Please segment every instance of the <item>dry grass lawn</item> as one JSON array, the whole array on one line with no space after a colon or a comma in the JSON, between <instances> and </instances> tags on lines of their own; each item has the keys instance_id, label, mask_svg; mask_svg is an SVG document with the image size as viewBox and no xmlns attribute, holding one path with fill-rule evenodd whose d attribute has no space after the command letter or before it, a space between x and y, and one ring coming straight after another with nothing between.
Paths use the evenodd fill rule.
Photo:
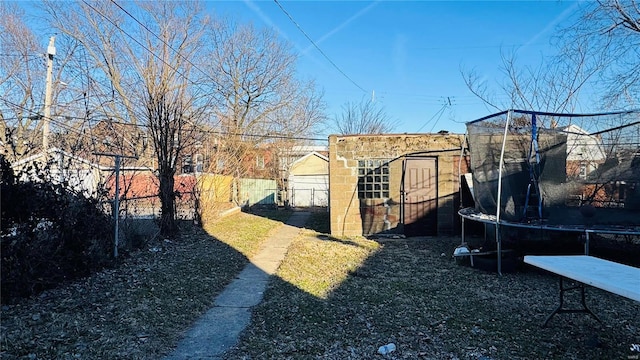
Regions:
<instances>
[{"instance_id":1,"label":"dry grass lawn","mask_svg":"<svg viewBox=\"0 0 640 360\"><path fill-rule=\"evenodd\" d=\"M631 351L632 344L640 344L640 304L593 288L587 288L587 302L602 320L602 324L584 314L561 314L553 319L547 329L539 326L557 304L557 277L529 268L502 276L456 264L451 255L459 237L433 237L398 239L335 238L327 236L327 213L314 213L302 235L293 242L283 264L269 285L263 302L254 309L251 326L242 334L240 342L225 358L232 359L366 359L384 358L376 353L378 346L393 342L398 348L384 359L629 359L640 353ZM182 334L212 303L214 298L248 262L247 258L255 255L266 237L288 213L279 212L263 215L237 214L202 229L190 229L177 241L157 240L125 260L120 266L12 305L3 305L0 341L0 359L158 359L172 350Z\"/></svg>"},{"instance_id":2,"label":"dry grass lawn","mask_svg":"<svg viewBox=\"0 0 640 360\"><path fill-rule=\"evenodd\" d=\"M362 359L383 358L377 351L378 347L393 342L398 349L384 358L395 359L628 359L640 353L631 351L632 345L640 343L640 303L593 288L587 288L587 303L602 320L602 324L585 314L561 314L554 317L547 328L540 328L546 317L557 305L558 279L554 276L528 267L503 276L455 264L451 254L460 241L459 237L434 237L368 240L363 238L338 239L309 231L293 243L276 279L271 282L262 304L255 308L251 327L247 329L235 350L227 355L229 359Z\"/></svg>"}]
</instances>

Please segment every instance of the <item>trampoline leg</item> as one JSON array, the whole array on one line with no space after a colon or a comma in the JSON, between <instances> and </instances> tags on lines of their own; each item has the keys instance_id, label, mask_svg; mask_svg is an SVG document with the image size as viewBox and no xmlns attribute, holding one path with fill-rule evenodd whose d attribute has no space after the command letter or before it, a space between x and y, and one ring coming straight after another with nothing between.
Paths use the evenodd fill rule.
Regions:
<instances>
[{"instance_id":1,"label":"trampoline leg","mask_svg":"<svg viewBox=\"0 0 640 360\"><path fill-rule=\"evenodd\" d=\"M501 269L502 257L502 252L501 239L499 233L499 226L500 225L496 224L496 231L497 251L497 270L499 275L502 275Z\"/></svg>"},{"instance_id":2,"label":"trampoline leg","mask_svg":"<svg viewBox=\"0 0 640 360\"><path fill-rule=\"evenodd\" d=\"M586 305L584 285L585 284L579 283L575 286L564 288L564 277L560 276L559 297L559 304L557 308L548 316L542 326L544 329L547 325L554 315L561 313L586 313L590 315L595 318L598 322L602 322ZM576 290L576 289L580 290L581 295L581 299L582 309L564 309L564 292L572 290Z\"/></svg>"},{"instance_id":3,"label":"trampoline leg","mask_svg":"<svg viewBox=\"0 0 640 360\"><path fill-rule=\"evenodd\" d=\"M589 241L590 243L589 235L589 231L585 231L585 246L584 244L585 255L589 256Z\"/></svg>"}]
</instances>

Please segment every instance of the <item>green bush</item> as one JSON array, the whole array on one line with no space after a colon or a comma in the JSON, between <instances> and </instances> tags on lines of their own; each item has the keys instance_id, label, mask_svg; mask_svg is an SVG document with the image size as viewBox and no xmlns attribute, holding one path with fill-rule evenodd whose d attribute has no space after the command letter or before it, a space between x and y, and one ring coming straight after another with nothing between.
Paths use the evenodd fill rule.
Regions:
<instances>
[{"instance_id":1,"label":"green bush","mask_svg":"<svg viewBox=\"0 0 640 360\"><path fill-rule=\"evenodd\" d=\"M34 182L17 180L6 160L0 155L1 179L1 238L1 301L5 303L17 298L31 295L69 280L85 276L109 264L111 260L111 244L112 238L111 221L103 211L97 199L89 198L69 190L66 185L40 181Z\"/></svg>"}]
</instances>

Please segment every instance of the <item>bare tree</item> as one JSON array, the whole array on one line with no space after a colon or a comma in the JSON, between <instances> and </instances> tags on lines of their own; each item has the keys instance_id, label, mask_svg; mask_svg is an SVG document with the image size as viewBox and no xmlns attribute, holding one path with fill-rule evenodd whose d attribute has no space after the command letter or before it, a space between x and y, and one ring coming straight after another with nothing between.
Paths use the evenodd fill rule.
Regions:
<instances>
[{"instance_id":1,"label":"bare tree","mask_svg":"<svg viewBox=\"0 0 640 360\"><path fill-rule=\"evenodd\" d=\"M637 107L640 96L640 4L636 1L600 0L596 2L588 2L584 4L582 15L576 22L565 28L559 34L559 40L564 46L562 53L566 55L574 52L577 46L584 47L590 57L598 61L591 61L598 64L597 83L602 84L601 89L603 96L603 105L609 107Z\"/></svg>"},{"instance_id":2,"label":"bare tree","mask_svg":"<svg viewBox=\"0 0 640 360\"><path fill-rule=\"evenodd\" d=\"M19 10L15 4L4 4L0 9L0 47L4 56L0 57L0 96L3 101L0 108L1 131L0 135L5 146L4 153L11 159L27 154L30 149L35 147L36 140L32 131L29 135L29 130L37 126L38 105L43 98L44 90L44 76L43 57L35 55L43 53L33 33L24 24L23 19L24 13Z\"/></svg>"},{"instance_id":3,"label":"bare tree","mask_svg":"<svg viewBox=\"0 0 640 360\"><path fill-rule=\"evenodd\" d=\"M210 86L216 85L202 80L208 75L197 66L205 63L198 51L203 47L202 34L208 23L208 18L202 14L202 9L197 2L143 2L129 11L114 1L64 3L46 0L45 8L50 15L54 27L83 46L91 63L87 74L92 80L93 89L97 95L92 99L94 115L127 123L145 126L149 131L157 160L161 207L161 232L163 236L172 236L176 233L174 178L182 152L198 140L197 129L206 119L204 115L212 104L205 95L211 92Z\"/></svg>"},{"instance_id":4,"label":"bare tree","mask_svg":"<svg viewBox=\"0 0 640 360\"><path fill-rule=\"evenodd\" d=\"M249 24L238 24L228 21L209 28L211 60L216 70L211 76L217 84L214 94L219 105L215 115L219 121L218 130L223 138L215 167L223 163L227 173L233 176L236 181L247 173L247 158L256 147L261 146L280 138L301 137L313 133L317 126L325 120L322 94L317 92L313 83L301 81L295 78L295 66L297 58L291 50L289 45L279 40L277 35L271 29L257 29ZM238 202L237 194L234 194L234 201Z\"/></svg>"},{"instance_id":5,"label":"bare tree","mask_svg":"<svg viewBox=\"0 0 640 360\"><path fill-rule=\"evenodd\" d=\"M110 119L148 129L157 161L162 213L161 232L169 237L175 230L175 207L174 178L183 156L195 154L193 149L218 140L211 164L217 166L223 163L237 179L244 171L243 160L257 146L268 142L275 137L308 134L323 118L321 97L312 85L295 79L295 55L268 30L260 31L248 25L239 26L230 22L213 22L205 15L199 1L126 3L126 8L113 1L62 3L56 1L44 0L45 8L49 14L54 28L81 45L87 59L85 73L89 79L87 89L92 95L88 101L87 117Z\"/></svg>"},{"instance_id":6,"label":"bare tree","mask_svg":"<svg viewBox=\"0 0 640 360\"><path fill-rule=\"evenodd\" d=\"M554 112L571 112L575 110L579 100L579 95L587 86L601 68L603 59L599 59L590 56L585 44L580 45L576 42L574 51L552 58L542 58L539 66L520 66L515 52L501 55L502 62L501 71L505 76L505 80L494 88L481 76L477 72L460 70L465 82L470 91L484 102L488 108L498 111L512 108L525 109L531 109Z\"/></svg>"},{"instance_id":7,"label":"bare tree","mask_svg":"<svg viewBox=\"0 0 640 360\"><path fill-rule=\"evenodd\" d=\"M397 121L392 120L387 114L385 110L382 106L370 99L362 99L359 103L351 102L345 103L342 107L342 112L333 118L333 127L341 134L378 134L391 132L397 124Z\"/></svg>"},{"instance_id":8,"label":"bare tree","mask_svg":"<svg viewBox=\"0 0 640 360\"><path fill-rule=\"evenodd\" d=\"M640 8L636 2L624 2L613 0L581 3L581 15L576 22L558 31L553 41L559 50L556 56L541 59L541 65L535 67L519 66L516 53L502 54L502 70L506 77L505 81L495 88L475 71L460 70L469 89L489 107L498 110L513 108L532 109L555 112L571 112L576 110L580 96L587 89L601 93L602 107L616 107L637 106L637 100L640 96L640 35L639 26Z\"/></svg>"}]
</instances>

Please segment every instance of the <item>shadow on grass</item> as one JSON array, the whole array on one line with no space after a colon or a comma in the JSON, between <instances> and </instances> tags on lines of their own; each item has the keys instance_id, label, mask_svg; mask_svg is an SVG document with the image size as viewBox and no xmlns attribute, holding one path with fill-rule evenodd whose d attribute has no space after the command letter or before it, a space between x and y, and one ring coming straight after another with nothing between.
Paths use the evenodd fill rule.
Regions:
<instances>
[{"instance_id":1,"label":"shadow on grass","mask_svg":"<svg viewBox=\"0 0 640 360\"><path fill-rule=\"evenodd\" d=\"M640 316L636 303L595 289L587 290L588 304L603 320L602 325L584 314L570 314L554 318L546 330L539 327L557 304L557 279L552 275L530 270L502 276L456 265L450 255L460 239L431 237L379 241L377 250L348 273L344 280L320 279L311 270L303 279L335 281L327 296L313 296L298 285L273 275L261 304L253 308L252 321L235 350L223 358L290 358L373 359L379 346L393 341L398 349L387 358L531 359L536 358L628 358L630 346L640 339ZM2 309L2 357L15 358L32 353L44 358L64 358L68 354L78 354L80 358L155 359L171 350L193 322L211 306L214 299L248 262L247 258L233 248L196 229L182 242L151 242L141 256L149 261L131 262L116 276L93 279L75 289L64 289L24 305L21 309ZM295 240L331 249L330 256L315 255L315 268L322 269L338 264L343 249L363 247L356 239L340 239L328 236L328 215L312 213L305 227L321 234ZM303 262L308 259L290 251L285 260ZM14 334L27 323L29 330L20 340ZM72 338L60 337L69 331ZM75 324L71 331L66 324Z\"/></svg>"},{"instance_id":2,"label":"shadow on grass","mask_svg":"<svg viewBox=\"0 0 640 360\"><path fill-rule=\"evenodd\" d=\"M389 358L479 359L588 358L626 358L632 354L629 349L640 337L640 316L635 302L592 288L587 289L587 303L603 320L602 325L585 314L563 314L554 318L548 328L540 329L544 319L557 305L557 277L529 268L505 276L457 265L450 255L461 239L442 237L379 240L379 248L324 297L315 296L302 290L304 280L298 284L273 276L262 303L255 308L251 324L236 349L229 354L229 358L289 358L368 359L376 357L378 347L393 341L398 348ZM321 234L297 241L326 240L325 246L346 247L362 246L354 240L340 239ZM317 269L335 266L334 258L318 252ZM298 255L290 252L285 262L304 263L309 255L293 260ZM302 278L315 281L318 275L312 269ZM570 306L580 300L568 299Z\"/></svg>"},{"instance_id":3,"label":"shadow on grass","mask_svg":"<svg viewBox=\"0 0 640 360\"><path fill-rule=\"evenodd\" d=\"M268 207L262 207L254 206L254 207L243 209L243 212L281 222L285 223L294 212L307 212L311 214L309 219L304 226L307 229L312 230L321 234L330 234L330 225L329 212L324 208L299 208L295 209Z\"/></svg>"},{"instance_id":4,"label":"shadow on grass","mask_svg":"<svg viewBox=\"0 0 640 360\"><path fill-rule=\"evenodd\" d=\"M213 305L213 301L250 261L233 248L211 236L199 228L182 224L183 233L175 240L156 239L145 243L144 247L129 254L118 267L97 273L91 276L43 293L39 296L26 299L18 306L3 306L1 339L3 359L23 358L27 355L47 359L76 358L97 359L101 358L118 359L158 359L175 347L187 329Z\"/></svg>"},{"instance_id":5,"label":"shadow on grass","mask_svg":"<svg viewBox=\"0 0 640 360\"><path fill-rule=\"evenodd\" d=\"M355 241L351 240L347 238L342 239L323 234L319 234L315 236L318 240L329 241L339 243L345 245L353 246L357 247L364 248L364 246Z\"/></svg>"},{"instance_id":6,"label":"shadow on grass","mask_svg":"<svg viewBox=\"0 0 640 360\"><path fill-rule=\"evenodd\" d=\"M287 221L292 214L292 210L288 209L280 208L272 206L252 206L254 207L244 208L243 207L242 212L249 214L266 218L283 223Z\"/></svg>"}]
</instances>

